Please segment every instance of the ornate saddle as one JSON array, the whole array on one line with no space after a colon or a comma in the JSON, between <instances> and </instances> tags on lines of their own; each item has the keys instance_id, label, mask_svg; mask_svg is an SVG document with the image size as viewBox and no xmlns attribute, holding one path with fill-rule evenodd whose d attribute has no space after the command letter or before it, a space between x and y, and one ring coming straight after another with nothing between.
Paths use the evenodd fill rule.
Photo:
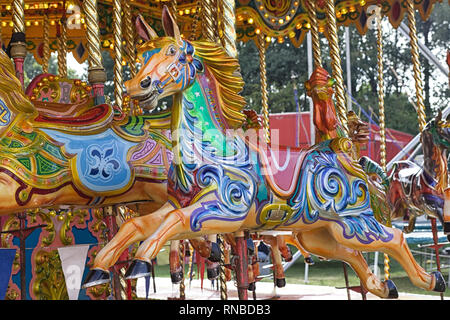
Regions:
<instances>
[{"instance_id":1,"label":"ornate saddle","mask_svg":"<svg viewBox=\"0 0 450 320\"><path fill-rule=\"evenodd\" d=\"M276 149L271 147L259 149L258 151L261 162L261 166L266 180L269 184L273 192L280 198L285 199L292 195L297 185L297 181L299 177L302 164L308 149L292 148L278 145Z\"/></svg>"},{"instance_id":2,"label":"ornate saddle","mask_svg":"<svg viewBox=\"0 0 450 320\"><path fill-rule=\"evenodd\" d=\"M39 113L34 122L41 127L48 127L68 132L86 132L97 131L106 128L113 121L114 111L112 107L106 104L94 106L94 99L91 87L85 81L63 78L50 74L42 74L34 78L26 90L26 93L34 104Z\"/></svg>"}]
</instances>

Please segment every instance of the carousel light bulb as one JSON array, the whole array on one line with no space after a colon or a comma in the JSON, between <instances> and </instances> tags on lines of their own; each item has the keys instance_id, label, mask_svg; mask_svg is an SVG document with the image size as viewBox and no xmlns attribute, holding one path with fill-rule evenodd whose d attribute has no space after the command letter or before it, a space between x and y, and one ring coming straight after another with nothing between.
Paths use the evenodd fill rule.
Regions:
<instances>
[{"instance_id":1,"label":"carousel light bulb","mask_svg":"<svg viewBox=\"0 0 450 320\"><path fill-rule=\"evenodd\" d=\"M25 22L26 26L31 26L31 22L29 21L27 21Z\"/></svg>"},{"instance_id":2,"label":"carousel light bulb","mask_svg":"<svg viewBox=\"0 0 450 320\"><path fill-rule=\"evenodd\" d=\"M25 10L28 10L29 8L29 4L25 4L24 6Z\"/></svg>"},{"instance_id":3,"label":"carousel light bulb","mask_svg":"<svg viewBox=\"0 0 450 320\"><path fill-rule=\"evenodd\" d=\"M7 10L11 10L11 6L9 5L7 5L6 8Z\"/></svg>"},{"instance_id":4,"label":"carousel light bulb","mask_svg":"<svg viewBox=\"0 0 450 320\"><path fill-rule=\"evenodd\" d=\"M361 0L360 3L361 6L363 6L367 3L366 2L365 0Z\"/></svg>"},{"instance_id":5,"label":"carousel light bulb","mask_svg":"<svg viewBox=\"0 0 450 320\"><path fill-rule=\"evenodd\" d=\"M302 24L301 23L297 23L296 25L296 29L301 29L302 28Z\"/></svg>"},{"instance_id":6,"label":"carousel light bulb","mask_svg":"<svg viewBox=\"0 0 450 320\"><path fill-rule=\"evenodd\" d=\"M279 24L283 24L284 22L284 20L283 19L279 19L278 22Z\"/></svg>"},{"instance_id":7,"label":"carousel light bulb","mask_svg":"<svg viewBox=\"0 0 450 320\"><path fill-rule=\"evenodd\" d=\"M311 24L309 22L305 24L305 26L308 30L309 29L311 28Z\"/></svg>"},{"instance_id":8,"label":"carousel light bulb","mask_svg":"<svg viewBox=\"0 0 450 320\"><path fill-rule=\"evenodd\" d=\"M295 36L296 35L294 31L290 31L292 32L289 32L289 36L290 38L294 38Z\"/></svg>"},{"instance_id":9,"label":"carousel light bulb","mask_svg":"<svg viewBox=\"0 0 450 320\"><path fill-rule=\"evenodd\" d=\"M34 21L34 25L37 26L39 26L39 21Z\"/></svg>"},{"instance_id":10,"label":"carousel light bulb","mask_svg":"<svg viewBox=\"0 0 450 320\"><path fill-rule=\"evenodd\" d=\"M356 10L357 9L353 6L350 6L349 11L350 12L355 12Z\"/></svg>"},{"instance_id":11,"label":"carousel light bulb","mask_svg":"<svg viewBox=\"0 0 450 320\"><path fill-rule=\"evenodd\" d=\"M284 43L284 37L280 36L281 37L278 37L277 41L279 42L277 43L281 43L279 44Z\"/></svg>"},{"instance_id":12,"label":"carousel light bulb","mask_svg":"<svg viewBox=\"0 0 450 320\"><path fill-rule=\"evenodd\" d=\"M249 18L248 21L249 24L253 24L254 23L254 19L253 18Z\"/></svg>"},{"instance_id":13,"label":"carousel light bulb","mask_svg":"<svg viewBox=\"0 0 450 320\"><path fill-rule=\"evenodd\" d=\"M184 12L184 13L188 15L189 13L190 15L190 10L189 9L185 9Z\"/></svg>"},{"instance_id":14,"label":"carousel light bulb","mask_svg":"<svg viewBox=\"0 0 450 320\"><path fill-rule=\"evenodd\" d=\"M11 20L11 22L9 22L9 26L12 27L14 26L14 24Z\"/></svg>"},{"instance_id":15,"label":"carousel light bulb","mask_svg":"<svg viewBox=\"0 0 450 320\"><path fill-rule=\"evenodd\" d=\"M265 40L267 41L265 42L269 42L268 43L272 41L272 38L270 36L266 36Z\"/></svg>"},{"instance_id":16,"label":"carousel light bulb","mask_svg":"<svg viewBox=\"0 0 450 320\"><path fill-rule=\"evenodd\" d=\"M259 35L261 32L262 31L258 28L256 28L255 33Z\"/></svg>"},{"instance_id":17,"label":"carousel light bulb","mask_svg":"<svg viewBox=\"0 0 450 320\"><path fill-rule=\"evenodd\" d=\"M346 8L342 8L341 13L344 15L348 13L348 10Z\"/></svg>"},{"instance_id":18,"label":"carousel light bulb","mask_svg":"<svg viewBox=\"0 0 450 320\"><path fill-rule=\"evenodd\" d=\"M179 14L181 17L184 13L184 11L182 10L181 11L180 9Z\"/></svg>"}]
</instances>

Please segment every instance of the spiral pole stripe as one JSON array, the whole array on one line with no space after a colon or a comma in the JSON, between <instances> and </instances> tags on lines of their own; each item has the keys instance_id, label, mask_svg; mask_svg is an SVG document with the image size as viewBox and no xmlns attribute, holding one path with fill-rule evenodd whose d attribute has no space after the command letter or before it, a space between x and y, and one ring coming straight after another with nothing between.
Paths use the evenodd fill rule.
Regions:
<instances>
[{"instance_id":1,"label":"spiral pole stripe","mask_svg":"<svg viewBox=\"0 0 450 320\"><path fill-rule=\"evenodd\" d=\"M136 60L135 45L134 41L135 37L135 33L134 26L132 18L132 9L130 4L128 0L123 0L122 5L124 13L124 35L126 43L126 53L128 57L129 66L130 70L131 78L135 77L137 73L136 64Z\"/></svg>"},{"instance_id":2,"label":"spiral pole stripe","mask_svg":"<svg viewBox=\"0 0 450 320\"><path fill-rule=\"evenodd\" d=\"M25 21L24 4L24 0L14 0L13 3L13 31L14 33L21 32L25 33Z\"/></svg>"},{"instance_id":3,"label":"spiral pole stripe","mask_svg":"<svg viewBox=\"0 0 450 320\"><path fill-rule=\"evenodd\" d=\"M236 37L236 32L235 25L236 21L235 12L235 0L221 0L220 12L221 22L221 28L220 28L222 35L221 41L223 46L226 50L228 54L232 57L237 58Z\"/></svg>"},{"instance_id":4,"label":"spiral pole stripe","mask_svg":"<svg viewBox=\"0 0 450 320\"><path fill-rule=\"evenodd\" d=\"M310 21L311 27L310 31L311 33L312 47L314 64L316 68L318 67L322 67L321 55L320 42L318 28L318 22L316 14L316 5L314 0L307 0L306 3L306 7Z\"/></svg>"},{"instance_id":5,"label":"spiral pole stripe","mask_svg":"<svg viewBox=\"0 0 450 320\"><path fill-rule=\"evenodd\" d=\"M346 135L348 135L347 110L345 102L344 88L343 83L343 72L341 66L341 61L339 51L335 10L334 0L326 0L326 12L328 24L329 47L330 47L331 64L333 72L333 77L336 81L336 88L335 92L336 100L337 113L341 123L341 125Z\"/></svg>"},{"instance_id":6,"label":"spiral pole stripe","mask_svg":"<svg viewBox=\"0 0 450 320\"><path fill-rule=\"evenodd\" d=\"M191 33L188 40L193 41L197 40L198 29L200 17L201 5L201 1L199 0L197 0L196 5L196 13L194 17L193 21L191 25Z\"/></svg>"},{"instance_id":7,"label":"spiral pole stripe","mask_svg":"<svg viewBox=\"0 0 450 320\"><path fill-rule=\"evenodd\" d=\"M219 245L220 253L220 272L219 276L220 290L220 294L221 300L228 300L226 276L224 262L225 264L225 253L224 240L222 235L217 235L217 241Z\"/></svg>"},{"instance_id":8,"label":"spiral pole stripe","mask_svg":"<svg viewBox=\"0 0 450 320\"><path fill-rule=\"evenodd\" d=\"M268 97L267 84L266 69L266 65L265 44L264 35L260 34L258 36L258 40L257 44L259 56L260 68L261 89L262 105L263 121L263 125L264 135L267 143L270 143L270 133L269 112Z\"/></svg>"},{"instance_id":9,"label":"spiral pole stripe","mask_svg":"<svg viewBox=\"0 0 450 320\"><path fill-rule=\"evenodd\" d=\"M419 55L418 43L416 27L416 23L414 13L413 0L406 0L407 10L407 16L409 27L410 44L411 48L411 54L413 66L413 71L415 83L416 95L416 100L418 118L419 126L420 131L422 132L426 125L426 118L424 101L423 94L423 84L421 79L421 75Z\"/></svg>"},{"instance_id":10,"label":"spiral pole stripe","mask_svg":"<svg viewBox=\"0 0 450 320\"><path fill-rule=\"evenodd\" d=\"M99 30L98 23L97 0L84 0L83 3L84 13L85 11L87 30L86 29L87 37L87 46L89 53L88 57L89 69L103 69L101 52Z\"/></svg>"},{"instance_id":11,"label":"spiral pole stripe","mask_svg":"<svg viewBox=\"0 0 450 320\"><path fill-rule=\"evenodd\" d=\"M60 21L60 25L61 31L58 38L58 72L60 77L65 78L67 77L67 26L66 24L67 20L65 19L61 19Z\"/></svg>"},{"instance_id":12,"label":"spiral pole stripe","mask_svg":"<svg viewBox=\"0 0 450 320\"><path fill-rule=\"evenodd\" d=\"M122 51L123 47L122 28L122 13L121 0L113 0L113 21L114 43L114 51L115 55L114 64L114 85L115 103L120 110L123 106L123 90L122 86L123 82L122 67Z\"/></svg>"},{"instance_id":13,"label":"spiral pole stripe","mask_svg":"<svg viewBox=\"0 0 450 320\"><path fill-rule=\"evenodd\" d=\"M185 269L184 260L185 254L184 241L179 241L179 257L181 262L182 270L182 276L183 274L180 284L180 289L179 287L180 293L180 299L184 300L185 298L185 284L184 282L185 278L184 273Z\"/></svg>"},{"instance_id":14,"label":"spiral pole stripe","mask_svg":"<svg viewBox=\"0 0 450 320\"><path fill-rule=\"evenodd\" d=\"M202 0L202 34L204 39L211 42L215 43L216 42L215 31L215 26L213 18L214 17L213 12L213 7L212 0Z\"/></svg>"},{"instance_id":15,"label":"spiral pole stripe","mask_svg":"<svg viewBox=\"0 0 450 320\"><path fill-rule=\"evenodd\" d=\"M381 17L377 19L377 61L378 83L378 96L379 116L380 122L379 120L380 132L379 130L380 138L380 164L384 171L386 171L386 144L385 121L384 94L384 88L383 65L383 47L382 36L383 38L382 28ZM386 281L390 279L390 259L388 255L384 253L384 277ZM388 219L387 225L390 226L390 219Z\"/></svg>"},{"instance_id":16,"label":"spiral pole stripe","mask_svg":"<svg viewBox=\"0 0 450 320\"><path fill-rule=\"evenodd\" d=\"M49 44L50 40L49 29L50 27L48 14L44 14L43 31L43 63L42 67L43 69L43 73L48 73L49 67L49 61L51 53L50 52L50 48Z\"/></svg>"}]
</instances>

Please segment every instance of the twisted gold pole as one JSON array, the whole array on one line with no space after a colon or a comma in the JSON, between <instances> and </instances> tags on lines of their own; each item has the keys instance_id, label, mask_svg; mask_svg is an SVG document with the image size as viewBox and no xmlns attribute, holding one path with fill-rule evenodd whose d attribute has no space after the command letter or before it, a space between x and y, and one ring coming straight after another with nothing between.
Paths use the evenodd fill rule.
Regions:
<instances>
[{"instance_id":1,"label":"twisted gold pole","mask_svg":"<svg viewBox=\"0 0 450 320\"><path fill-rule=\"evenodd\" d=\"M49 30L50 26L48 14L47 13L44 15L43 30L43 63L42 67L43 69L43 73L48 73L49 67L49 61L51 53L50 52L50 37Z\"/></svg>"},{"instance_id":2,"label":"twisted gold pole","mask_svg":"<svg viewBox=\"0 0 450 320\"><path fill-rule=\"evenodd\" d=\"M25 33L25 21L24 4L24 0L14 0L13 3L13 31L14 33L21 32Z\"/></svg>"},{"instance_id":3,"label":"twisted gold pole","mask_svg":"<svg viewBox=\"0 0 450 320\"><path fill-rule=\"evenodd\" d=\"M348 137L347 110L345 100L343 81L343 72L341 66L341 61L339 51L338 39L337 34L337 26L336 21L334 0L326 0L326 12L328 24L328 39L329 43L331 60L331 64L333 72L333 77L336 81L336 88L335 92L337 112L342 128Z\"/></svg>"},{"instance_id":4,"label":"twisted gold pole","mask_svg":"<svg viewBox=\"0 0 450 320\"><path fill-rule=\"evenodd\" d=\"M90 83L96 86L97 85L99 86L98 91L94 94L97 96L101 96L103 93L102 85L106 80L106 74L104 70L102 62L101 49L101 45L100 40L98 23L97 0L83 0L83 9L85 14L86 20L86 28L87 42L89 71L88 78ZM94 92L96 89L94 86Z\"/></svg>"},{"instance_id":5,"label":"twisted gold pole","mask_svg":"<svg viewBox=\"0 0 450 320\"><path fill-rule=\"evenodd\" d=\"M182 278L180 284L180 299L184 300L185 298L185 287L184 278L185 280L184 271L184 260L185 254L184 241L179 241L179 259L181 260L182 274Z\"/></svg>"},{"instance_id":6,"label":"twisted gold pole","mask_svg":"<svg viewBox=\"0 0 450 320\"><path fill-rule=\"evenodd\" d=\"M212 0L202 0L202 34L204 39L211 42L216 42L215 31L215 27L213 11L213 5Z\"/></svg>"},{"instance_id":7,"label":"twisted gold pole","mask_svg":"<svg viewBox=\"0 0 450 320\"><path fill-rule=\"evenodd\" d=\"M125 49L126 47L126 53L128 57L129 66L130 70L131 78L135 77L137 72L136 67L136 62L135 43L134 41L135 37L135 33L134 26L132 18L132 10L130 2L127 0L123 0L122 4L124 13L124 33L126 44Z\"/></svg>"},{"instance_id":8,"label":"twisted gold pole","mask_svg":"<svg viewBox=\"0 0 450 320\"><path fill-rule=\"evenodd\" d=\"M121 0L113 0L113 22L114 44L114 51L115 55L114 64L114 87L115 103L118 108L122 110L123 104L123 90L122 86L123 82L122 67L122 51L123 47L122 38L122 11Z\"/></svg>"},{"instance_id":9,"label":"twisted gold pole","mask_svg":"<svg viewBox=\"0 0 450 320\"><path fill-rule=\"evenodd\" d=\"M220 292L221 300L228 300L226 277L224 262L225 264L225 254L224 239L222 235L217 235L217 243L218 241L221 256L220 258L221 260L219 266L220 264L219 282L220 280Z\"/></svg>"},{"instance_id":10,"label":"twisted gold pole","mask_svg":"<svg viewBox=\"0 0 450 320\"><path fill-rule=\"evenodd\" d=\"M310 22L311 26L310 32L311 32L312 47L314 64L316 68L318 67L322 67L321 54L319 34L318 27L318 22L316 14L316 5L314 0L307 0L306 3L306 9L307 9Z\"/></svg>"},{"instance_id":11,"label":"twisted gold pole","mask_svg":"<svg viewBox=\"0 0 450 320\"><path fill-rule=\"evenodd\" d=\"M235 14L235 0L217 0L221 2L219 6L220 10L220 14L218 16L218 20L220 20L220 24L219 33L222 44L225 49L230 56L235 58L237 57L236 38L236 34L235 25L236 21Z\"/></svg>"},{"instance_id":12,"label":"twisted gold pole","mask_svg":"<svg viewBox=\"0 0 450 320\"><path fill-rule=\"evenodd\" d=\"M60 22L60 31L61 31L58 38L58 73L61 78L66 78L67 76L67 26L66 24L67 20L65 19L61 19Z\"/></svg>"},{"instance_id":13,"label":"twisted gold pole","mask_svg":"<svg viewBox=\"0 0 450 320\"><path fill-rule=\"evenodd\" d=\"M260 33L257 38L257 44L259 56L260 68L261 90L262 103L263 123L264 136L267 143L270 143L270 133L269 112L268 97L267 86L266 67L265 44L264 35Z\"/></svg>"},{"instance_id":14,"label":"twisted gold pole","mask_svg":"<svg viewBox=\"0 0 450 320\"><path fill-rule=\"evenodd\" d=\"M385 120L384 95L384 88L383 65L383 45L382 20L380 16L377 20L377 60L378 82L378 104L379 108L380 146L380 164L384 171L386 171L386 143ZM390 276L390 260L389 256L385 252L384 257L384 276L385 280L389 280ZM387 225L390 226L390 217L388 219Z\"/></svg>"},{"instance_id":15,"label":"twisted gold pole","mask_svg":"<svg viewBox=\"0 0 450 320\"><path fill-rule=\"evenodd\" d=\"M170 0L170 4L172 9L172 13L174 13L172 15L175 20L176 23L178 14L177 4L177 0Z\"/></svg>"},{"instance_id":16,"label":"twisted gold pole","mask_svg":"<svg viewBox=\"0 0 450 320\"><path fill-rule=\"evenodd\" d=\"M418 119L420 131L422 132L426 125L426 118L424 101L423 94L423 86L421 78L421 74L420 65L418 43L416 27L416 23L415 19L414 12L413 0L406 0L407 13L407 17L409 26L409 31L411 51L415 84L416 94L416 100Z\"/></svg>"},{"instance_id":17,"label":"twisted gold pole","mask_svg":"<svg viewBox=\"0 0 450 320\"><path fill-rule=\"evenodd\" d=\"M201 1L199 0L197 0L196 5L196 12L192 23L191 24L191 33L189 37L190 42L191 41L193 41L197 40L198 29L200 17L201 13L200 14L201 8Z\"/></svg>"}]
</instances>

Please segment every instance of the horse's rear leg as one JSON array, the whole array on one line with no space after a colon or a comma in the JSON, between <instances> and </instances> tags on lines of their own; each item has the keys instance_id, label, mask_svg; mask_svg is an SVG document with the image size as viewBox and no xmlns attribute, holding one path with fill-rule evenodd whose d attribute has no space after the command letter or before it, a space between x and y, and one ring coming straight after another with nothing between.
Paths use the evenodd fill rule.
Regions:
<instances>
[{"instance_id":1,"label":"horse's rear leg","mask_svg":"<svg viewBox=\"0 0 450 320\"><path fill-rule=\"evenodd\" d=\"M391 281L387 282L382 282L373 274L364 258L360 252L349 248L337 242L324 227L304 232L298 234L297 237L303 247L310 252L316 255L331 259L341 260L349 264L357 274L360 279L362 284L368 291L381 298L396 298L398 295L395 287Z\"/></svg>"},{"instance_id":2,"label":"horse's rear leg","mask_svg":"<svg viewBox=\"0 0 450 320\"><path fill-rule=\"evenodd\" d=\"M368 244L361 243L356 237L350 238L346 238L343 234L341 225L333 224L328 229L337 242L341 243L343 245L358 251L381 251L391 256L399 262L408 275L412 283L416 286L429 291L434 290L434 291L443 292L445 291L445 281L439 271L428 274L415 260L407 244L406 240L402 231L398 229L391 228L383 226L386 230L387 233L392 234L392 240L385 242L381 240L375 240Z\"/></svg>"}]
</instances>

